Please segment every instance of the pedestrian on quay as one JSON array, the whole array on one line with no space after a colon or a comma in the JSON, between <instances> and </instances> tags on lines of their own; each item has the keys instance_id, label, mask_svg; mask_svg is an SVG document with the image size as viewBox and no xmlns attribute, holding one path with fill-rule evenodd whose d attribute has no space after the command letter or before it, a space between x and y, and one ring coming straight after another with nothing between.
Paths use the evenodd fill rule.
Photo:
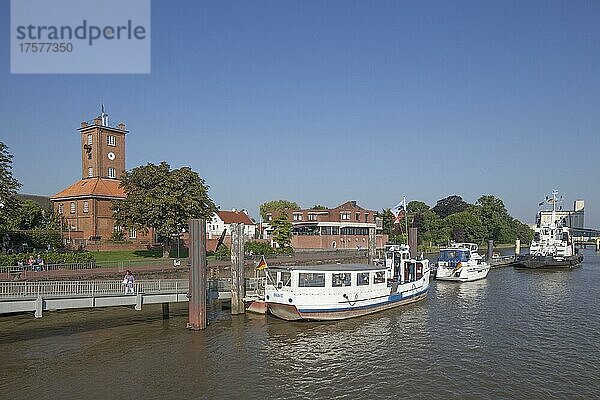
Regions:
<instances>
[{"instance_id":1,"label":"pedestrian on quay","mask_svg":"<svg viewBox=\"0 0 600 400\"><path fill-rule=\"evenodd\" d=\"M123 284L125 285L125 294L129 293L134 294L134 288L133 288L135 280L133 275L131 271L127 270L125 276L123 280Z\"/></svg>"}]
</instances>

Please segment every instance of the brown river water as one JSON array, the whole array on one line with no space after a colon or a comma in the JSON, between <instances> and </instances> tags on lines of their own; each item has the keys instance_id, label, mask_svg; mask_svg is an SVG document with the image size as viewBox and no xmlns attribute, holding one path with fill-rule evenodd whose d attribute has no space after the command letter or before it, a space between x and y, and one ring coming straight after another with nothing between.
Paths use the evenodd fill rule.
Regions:
<instances>
[{"instance_id":1,"label":"brown river water","mask_svg":"<svg viewBox=\"0 0 600 400\"><path fill-rule=\"evenodd\" d=\"M38 321L31 315L0 317L0 399L383 399L403 397L418 398L579 398L583 399L600 398L600 255L584 249L585 262L572 271L532 271L507 268L491 270L486 280L469 283L433 282L426 300L413 305L351 320L322 323L291 323L260 315L230 316L227 310L210 312L211 324L205 332L186 331L187 304L171 305L171 319L162 321L160 306L147 306L140 312L125 308L48 312Z\"/></svg>"}]
</instances>

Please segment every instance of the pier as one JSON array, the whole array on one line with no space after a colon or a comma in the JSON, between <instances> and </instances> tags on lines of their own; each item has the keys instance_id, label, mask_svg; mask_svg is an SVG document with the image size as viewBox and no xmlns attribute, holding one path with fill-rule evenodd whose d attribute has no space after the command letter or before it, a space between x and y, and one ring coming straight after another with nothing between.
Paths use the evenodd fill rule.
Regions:
<instances>
[{"instance_id":1,"label":"pier","mask_svg":"<svg viewBox=\"0 0 600 400\"><path fill-rule=\"evenodd\" d=\"M121 306L131 306L136 310L141 310L143 305L150 304L167 304L177 302L189 302L189 279L161 279L159 280L141 280L134 283L134 294L126 294L122 282L113 280L72 281L14 282L0 282L0 315L12 313L33 312L36 318L41 318L44 311ZM208 281L207 300L212 303L217 300L226 301L231 300L231 281L227 279L213 279ZM251 278L246 280L247 294L250 296L258 294L262 278Z\"/></svg>"}]
</instances>

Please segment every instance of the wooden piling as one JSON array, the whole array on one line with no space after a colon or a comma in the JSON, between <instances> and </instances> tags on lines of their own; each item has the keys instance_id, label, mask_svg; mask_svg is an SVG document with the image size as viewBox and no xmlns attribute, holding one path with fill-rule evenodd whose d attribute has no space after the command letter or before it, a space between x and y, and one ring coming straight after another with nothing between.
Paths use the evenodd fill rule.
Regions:
<instances>
[{"instance_id":1,"label":"wooden piling","mask_svg":"<svg viewBox=\"0 0 600 400\"><path fill-rule=\"evenodd\" d=\"M244 302L245 292L244 259L244 238L243 234L244 230L244 224L240 223L235 223L230 225L231 227L232 239L231 260L232 264L231 270L232 276L232 281L231 288L232 292L231 305L231 314L234 315L245 313L245 306Z\"/></svg>"},{"instance_id":2,"label":"wooden piling","mask_svg":"<svg viewBox=\"0 0 600 400\"><path fill-rule=\"evenodd\" d=\"M206 329L208 323L206 305L207 270L206 249L206 224L204 219L191 219L189 222L189 236L190 240L189 249L189 256L191 265L190 269L189 298L189 320L187 327L192 330L201 330Z\"/></svg>"},{"instance_id":3,"label":"wooden piling","mask_svg":"<svg viewBox=\"0 0 600 400\"><path fill-rule=\"evenodd\" d=\"M372 265L374 264L374 260L376 256L376 232L375 228L369 228L368 235L368 264Z\"/></svg>"},{"instance_id":4,"label":"wooden piling","mask_svg":"<svg viewBox=\"0 0 600 400\"><path fill-rule=\"evenodd\" d=\"M408 234L408 238L410 253L411 258L416 258L417 256L418 249L417 244L417 228L409 228Z\"/></svg>"},{"instance_id":5,"label":"wooden piling","mask_svg":"<svg viewBox=\"0 0 600 400\"><path fill-rule=\"evenodd\" d=\"M169 314L169 303L162 303L162 319L164 320L169 319L170 315Z\"/></svg>"},{"instance_id":6,"label":"wooden piling","mask_svg":"<svg viewBox=\"0 0 600 400\"><path fill-rule=\"evenodd\" d=\"M596 238L595 247L596 252L599 252L600 250L600 238Z\"/></svg>"},{"instance_id":7,"label":"wooden piling","mask_svg":"<svg viewBox=\"0 0 600 400\"><path fill-rule=\"evenodd\" d=\"M521 246L520 239L516 239L515 244L515 254L516 256L520 255L521 250Z\"/></svg>"},{"instance_id":8,"label":"wooden piling","mask_svg":"<svg viewBox=\"0 0 600 400\"><path fill-rule=\"evenodd\" d=\"M489 263L491 260L493 256L493 249L494 241L490 239L489 241L488 239L487 254L487 262Z\"/></svg>"}]
</instances>

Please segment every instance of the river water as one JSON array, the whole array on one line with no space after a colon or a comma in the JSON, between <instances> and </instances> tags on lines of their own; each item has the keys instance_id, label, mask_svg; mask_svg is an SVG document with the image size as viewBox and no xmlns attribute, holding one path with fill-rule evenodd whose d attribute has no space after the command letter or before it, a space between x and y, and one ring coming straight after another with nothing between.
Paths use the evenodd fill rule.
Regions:
<instances>
[{"instance_id":1,"label":"river water","mask_svg":"<svg viewBox=\"0 0 600 400\"><path fill-rule=\"evenodd\" d=\"M409 397L425 398L600 398L600 320L599 313L600 255L585 249L583 266L570 271L532 271L507 268L491 270L486 280L469 283L433 282L427 299L417 304L355 319L330 323L288 323L270 317L250 315L231 317L227 311L212 311L210 328L202 332L186 331L187 304L171 306L172 318L163 322L159 306L148 306L139 312L126 308L118 308L46 313L40 321L27 314L0 318L0 399L313 399L363 399Z\"/></svg>"}]
</instances>

